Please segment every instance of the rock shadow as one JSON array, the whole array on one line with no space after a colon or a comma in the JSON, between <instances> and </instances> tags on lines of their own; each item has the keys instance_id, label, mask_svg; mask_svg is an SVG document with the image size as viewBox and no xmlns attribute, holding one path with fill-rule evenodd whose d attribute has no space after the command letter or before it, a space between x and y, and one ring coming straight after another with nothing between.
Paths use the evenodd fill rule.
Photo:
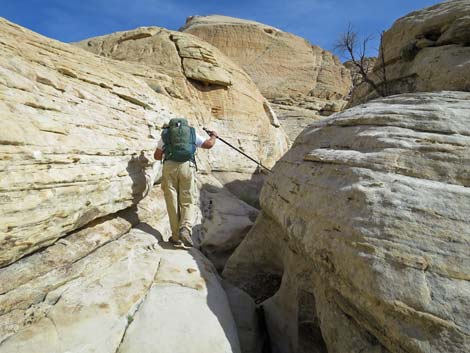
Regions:
<instances>
[{"instance_id":1,"label":"rock shadow","mask_svg":"<svg viewBox=\"0 0 470 353\"><path fill-rule=\"evenodd\" d=\"M128 174L132 181L131 192L133 205L139 202L145 197L145 193L148 189L149 177L146 173L147 168L150 166L150 160L145 156L145 152L141 151L139 156L134 153L128 163L126 170Z\"/></svg>"},{"instance_id":2,"label":"rock shadow","mask_svg":"<svg viewBox=\"0 0 470 353\"><path fill-rule=\"evenodd\" d=\"M193 237L196 243L200 245L200 250L212 263L217 271L217 277L221 274L227 261L242 242L253 226L258 216L260 204L259 199L260 192L267 175L263 173L256 173L248 180L235 180L225 184L221 187L207 182L200 186L201 223L193 227ZM237 302L238 296L233 297L230 291L226 292L235 321L239 330L241 351L252 350L253 337L256 337L259 353L271 353L271 343L262 305L258 305L267 298L272 296L279 288L282 275L269 273L263 273L262 280L258 281L257 288L263 287L263 291L250 290L257 293L248 300L253 303L248 305L245 301ZM255 321L249 329L246 320L247 311L239 307L249 307L253 309L251 317ZM207 303L215 315L218 308L214 308L212 294L208 294ZM245 292L246 298L251 297Z\"/></svg>"}]
</instances>

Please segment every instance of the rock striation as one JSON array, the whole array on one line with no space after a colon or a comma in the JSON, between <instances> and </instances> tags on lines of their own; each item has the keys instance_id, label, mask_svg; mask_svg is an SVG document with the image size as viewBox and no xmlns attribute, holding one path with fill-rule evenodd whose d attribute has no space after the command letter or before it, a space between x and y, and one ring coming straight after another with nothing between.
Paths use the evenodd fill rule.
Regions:
<instances>
[{"instance_id":1,"label":"rock striation","mask_svg":"<svg viewBox=\"0 0 470 353\"><path fill-rule=\"evenodd\" d=\"M97 57L72 46L45 38L0 18L0 112L3 120L0 134L0 266L4 266L31 252L54 243L58 238L89 223L95 219L129 207L141 199L154 174L148 164L155 146L155 136L160 125L174 114L146 83L122 71L108 59Z\"/></svg>"},{"instance_id":2,"label":"rock striation","mask_svg":"<svg viewBox=\"0 0 470 353\"><path fill-rule=\"evenodd\" d=\"M391 96L356 107L311 125L299 136L291 150L278 162L271 177L266 181L261 198L262 212L253 228L229 260L223 273L226 278L252 295L263 306L274 352L297 352L308 346L308 352L466 352L470 350L470 260L470 121L467 113L470 108L470 92L442 92Z\"/></svg>"},{"instance_id":3,"label":"rock striation","mask_svg":"<svg viewBox=\"0 0 470 353\"><path fill-rule=\"evenodd\" d=\"M0 88L0 110L4 119L0 139L0 190L1 194L0 213L0 267L10 263L23 256L53 243L60 237L85 225L95 219L129 207L140 200L153 182L155 175L152 156L163 124L172 117L188 113L198 127L206 124L222 133L231 133L228 138L268 165L272 165L283 153L287 145L286 138L282 130L274 126L272 117L265 112L265 101L247 75L220 54L220 58L204 46L185 40L191 36L155 29L149 31L164 32L155 45L161 44L161 60L175 73L174 78L166 75L164 66L153 67L133 62L116 61L88 53L78 48L45 38L1 19ZM211 173L226 183L239 178L249 183L256 166L219 143L216 153L201 153L199 166L203 173ZM145 40L145 30L117 35L121 44ZM211 72L204 58L220 63ZM209 86L195 79L220 83ZM221 85L225 75L232 77L225 81L231 88ZM151 58L160 57L152 51ZM201 59L186 59L192 55Z\"/></svg>"},{"instance_id":4,"label":"rock striation","mask_svg":"<svg viewBox=\"0 0 470 353\"><path fill-rule=\"evenodd\" d=\"M470 65L468 58L470 54L470 34L468 30L470 23L470 3L465 0L456 0L454 1L446 1L436 5L413 12L397 20L389 30L384 33L383 40L384 54L389 93L392 94L414 92L430 92L443 90L470 91L470 81L468 80ZM353 93L352 104L358 104L378 96L368 85L363 85ZM377 62L374 68L375 72L382 70L380 62ZM372 75L377 84L382 81Z\"/></svg>"},{"instance_id":5,"label":"rock striation","mask_svg":"<svg viewBox=\"0 0 470 353\"><path fill-rule=\"evenodd\" d=\"M186 33L191 33L210 43L219 49L247 72L259 88L261 92L271 103L280 121L292 140L302 131L303 127L325 115L342 110L345 104L345 98L351 89L351 81L349 72L332 53L310 43L302 38L261 23L223 16L194 16L188 18L185 25L181 30Z\"/></svg>"}]
</instances>

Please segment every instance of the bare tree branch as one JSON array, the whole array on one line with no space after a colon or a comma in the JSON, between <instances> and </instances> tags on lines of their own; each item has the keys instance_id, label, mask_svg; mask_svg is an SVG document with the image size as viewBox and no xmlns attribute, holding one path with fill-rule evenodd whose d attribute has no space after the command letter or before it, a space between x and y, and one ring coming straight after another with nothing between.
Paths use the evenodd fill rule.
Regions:
<instances>
[{"instance_id":1,"label":"bare tree branch","mask_svg":"<svg viewBox=\"0 0 470 353\"><path fill-rule=\"evenodd\" d=\"M334 49L339 52L349 56L353 65L357 68L362 80L370 85L375 92L381 96L385 96L388 95L388 86L386 74L384 54L382 41L381 42L381 51L380 49L382 64L382 78L383 80L381 85L374 82L369 76L370 63L366 56L368 43L374 38L371 36L366 37L362 42L358 50L358 37L357 32L355 32L349 23L347 31L341 34L339 39L335 43ZM383 32L381 33L381 40L382 40Z\"/></svg>"}]
</instances>

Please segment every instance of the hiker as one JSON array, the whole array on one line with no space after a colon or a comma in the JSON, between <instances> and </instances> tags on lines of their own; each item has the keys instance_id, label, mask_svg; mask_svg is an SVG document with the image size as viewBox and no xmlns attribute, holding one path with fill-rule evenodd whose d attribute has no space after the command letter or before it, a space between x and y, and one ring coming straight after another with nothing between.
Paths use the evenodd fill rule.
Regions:
<instances>
[{"instance_id":1,"label":"hiker","mask_svg":"<svg viewBox=\"0 0 470 353\"><path fill-rule=\"evenodd\" d=\"M217 138L217 134L212 131L207 131L210 137L205 139L195 132L194 128L189 126L187 120L182 118L175 118L170 120L168 126L164 126L161 138L158 143L154 156L156 160L163 160L162 185L171 227L172 236L168 240L175 245L179 245L194 246L191 238L192 228L192 224L195 214L195 193L196 189L195 180L195 153L197 147L208 149L213 147Z\"/></svg>"}]
</instances>

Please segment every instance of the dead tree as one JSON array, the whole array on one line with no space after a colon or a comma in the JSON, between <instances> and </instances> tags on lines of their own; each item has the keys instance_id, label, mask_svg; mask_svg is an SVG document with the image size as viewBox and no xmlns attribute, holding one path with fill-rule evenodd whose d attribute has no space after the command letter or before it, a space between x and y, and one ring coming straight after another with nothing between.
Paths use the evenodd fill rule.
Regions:
<instances>
[{"instance_id":1,"label":"dead tree","mask_svg":"<svg viewBox=\"0 0 470 353\"><path fill-rule=\"evenodd\" d=\"M379 95L383 97L389 95L389 91L388 86L382 37L384 32L380 33L380 46L379 59L381 63L380 66L380 74L376 73L376 74L382 82L376 83L370 76L371 69L370 67L371 63L366 56L366 52L368 44L374 38L371 36L367 36L360 44L359 42L357 33L353 30L351 24L349 24L348 29L345 33L342 34L335 44L335 50L340 53L348 55L352 63L357 69L363 81L370 85L371 88Z\"/></svg>"}]
</instances>

